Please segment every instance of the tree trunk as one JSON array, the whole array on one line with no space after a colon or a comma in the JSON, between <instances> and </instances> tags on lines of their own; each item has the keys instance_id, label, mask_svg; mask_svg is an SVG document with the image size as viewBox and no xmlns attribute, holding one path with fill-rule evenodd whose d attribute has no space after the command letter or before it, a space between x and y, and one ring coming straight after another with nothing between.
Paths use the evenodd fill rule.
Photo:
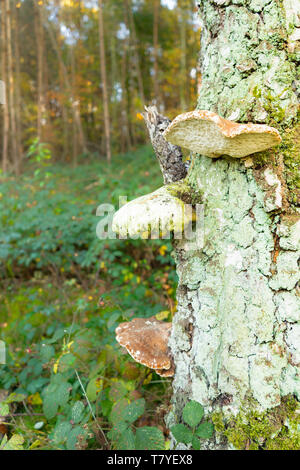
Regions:
<instances>
[{"instance_id":1,"label":"tree trunk","mask_svg":"<svg viewBox=\"0 0 300 470\"><path fill-rule=\"evenodd\" d=\"M2 0L1 3L1 74L1 78L4 83L4 92L3 117L3 130L2 153L2 167L3 173L6 173L8 168L8 150L9 128L9 116L8 111L7 88L7 63L6 30L6 9L5 0Z\"/></svg>"},{"instance_id":2,"label":"tree trunk","mask_svg":"<svg viewBox=\"0 0 300 470\"><path fill-rule=\"evenodd\" d=\"M35 12L35 29L37 49L37 135L40 141L44 140L43 139L42 133L43 121L44 104L43 81L43 73L44 39L43 29L42 14L42 6L37 3L36 2L34 6Z\"/></svg>"},{"instance_id":3,"label":"tree trunk","mask_svg":"<svg viewBox=\"0 0 300 470\"><path fill-rule=\"evenodd\" d=\"M62 119L63 151L62 160L63 162L67 161L70 157L69 152L70 152L69 131L69 115L65 100L65 96L67 93L65 89L64 71L60 60L58 61L59 69L59 76L60 100L60 104ZM58 45L58 47L61 51L63 43L59 28L57 29L56 36L56 42ZM62 21L61 8L61 0L56 0L56 4L58 8L58 23L61 24L63 20Z\"/></svg>"},{"instance_id":4,"label":"tree trunk","mask_svg":"<svg viewBox=\"0 0 300 470\"><path fill-rule=\"evenodd\" d=\"M154 4L153 35L153 50L154 72L153 78L154 86L154 101L157 105L159 110L162 104L160 101L159 77L158 56L159 43L158 34L159 11L160 7L160 0L154 0Z\"/></svg>"},{"instance_id":5,"label":"tree trunk","mask_svg":"<svg viewBox=\"0 0 300 470\"><path fill-rule=\"evenodd\" d=\"M16 109L15 104L14 81L13 67L12 48L12 37L11 18L12 14L11 9L11 4L9 0L6 0L6 29L7 51L7 68L8 84L7 82L8 90L8 95L10 127L10 136L12 159L16 175L19 175L20 170L19 163L19 158L16 139Z\"/></svg>"},{"instance_id":6,"label":"tree trunk","mask_svg":"<svg viewBox=\"0 0 300 470\"><path fill-rule=\"evenodd\" d=\"M19 9L17 6L15 9L15 33L14 37L15 47L15 54L16 84L15 90L16 110L16 137L18 156L19 154L20 166L22 163L23 152L22 137L22 132L21 109L21 83L20 60L20 53L19 30L20 26L19 21Z\"/></svg>"},{"instance_id":7,"label":"tree trunk","mask_svg":"<svg viewBox=\"0 0 300 470\"><path fill-rule=\"evenodd\" d=\"M179 24L180 32L180 50L181 54L180 59L180 100L181 110L185 111L187 107L187 85L188 87L187 80L187 17L188 19L187 12L187 7L186 0L181 0L177 3L179 4L180 14Z\"/></svg>"},{"instance_id":8,"label":"tree trunk","mask_svg":"<svg viewBox=\"0 0 300 470\"><path fill-rule=\"evenodd\" d=\"M106 143L106 155L108 163L112 162L111 161L111 141L110 124L109 107L109 103L107 87L106 60L105 53L104 35L103 12L103 0L99 0L99 36L100 58L100 63L102 86L104 114L105 141Z\"/></svg>"},{"instance_id":9,"label":"tree trunk","mask_svg":"<svg viewBox=\"0 0 300 470\"><path fill-rule=\"evenodd\" d=\"M214 159L194 154L187 179L193 189L202 192L204 208L204 249L196 251L190 248L187 240L177 241L176 259L179 282L177 294L178 308L174 318L170 345L176 368L173 386L173 408L168 417L168 426L180 422L184 405L190 398L204 405L206 417L215 423L214 438L202 441L202 449L291 449L300 447L299 419L300 383L300 309L297 285L299 278L298 260L300 255L299 236L299 153L300 127L297 118L299 82L295 69L299 63L299 3L288 0L199 0L199 12L203 24L201 57L202 77L198 108L213 111L225 118L241 122L268 123L280 131L283 141L281 146L243 160L226 157Z\"/></svg>"},{"instance_id":10,"label":"tree trunk","mask_svg":"<svg viewBox=\"0 0 300 470\"><path fill-rule=\"evenodd\" d=\"M61 49L60 48L53 31L52 26L48 19L43 6L41 6L42 12L43 23L47 29L51 43L56 54L58 59L59 64L63 77L65 85L65 89L69 100L71 104L73 119L76 124L78 135L78 139L80 146L80 151L87 152L86 142L85 139L80 112L80 101L76 97L71 85L67 69L64 62Z\"/></svg>"},{"instance_id":11,"label":"tree trunk","mask_svg":"<svg viewBox=\"0 0 300 470\"><path fill-rule=\"evenodd\" d=\"M144 89L143 78L141 69L137 38L135 25L134 20L132 4L131 0L125 0L125 9L128 15L127 24L130 31L130 37L132 37L132 44L134 59L134 66L136 70L137 82L138 82L139 96L143 105L144 105L145 101Z\"/></svg>"}]
</instances>

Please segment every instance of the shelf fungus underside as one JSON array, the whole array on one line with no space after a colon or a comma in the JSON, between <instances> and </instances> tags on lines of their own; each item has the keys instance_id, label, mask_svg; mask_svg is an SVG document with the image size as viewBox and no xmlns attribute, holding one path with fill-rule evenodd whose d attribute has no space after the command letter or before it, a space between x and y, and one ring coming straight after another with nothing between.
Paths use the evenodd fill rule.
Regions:
<instances>
[{"instance_id":1,"label":"shelf fungus underside","mask_svg":"<svg viewBox=\"0 0 300 470\"><path fill-rule=\"evenodd\" d=\"M154 317L147 318L135 318L129 322L121 323L116 329L116 338L119 344L125 348L135 361L150 368L155 370L158 375L165 377L170 377L174 375L174 369L172 359L170 355L168 344L172 324L158 320Z\"/></svg>"},{"instance_id":2,"label":"shelf fungus underside","mask_svg":"<svg viewBox=\"0 0 300 470\"><path fill-rule=\"evenodd\" d=\"M168 238L171 232L178 234L182 233L185 226L193 221L193 213L192 206L185 203L179 196L182 194L190 192L190 188L183 182L177 182L166 185L151 193L140 197L126 204L117 211L114 216L112 226L113 231L121 237L140 237L145 239L150 238Z\"/></svg>"}]
</instances>

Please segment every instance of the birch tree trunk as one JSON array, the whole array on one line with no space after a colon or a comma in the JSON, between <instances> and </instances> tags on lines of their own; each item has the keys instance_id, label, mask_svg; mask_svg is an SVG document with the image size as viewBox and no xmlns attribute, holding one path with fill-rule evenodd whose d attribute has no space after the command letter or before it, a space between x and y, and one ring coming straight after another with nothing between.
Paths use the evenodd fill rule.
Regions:
<instances>
[{"instance_id":1,"label":"birch tree trunk","mask_svg":"<svg viewBox=\"0 0 300 470\"><path fill-rule=\"evenodd\" d=\"M193 189L201 191L204 205L204 245L202 250L192 251L187 240L177 241L176 259L179 282L177 294L178 308L174 318L170 344L176 367L173 385L173 407L168 417L168 426L180 422L184 405L190 399L200 402L215 426L214 438L202 441L202 449L300 449L299 416L300 384L300 325L299 280L300 231L299 222L299 176L300 126L297 117L299 106L299 72L300 3L292 0L199 0L199 13L203 25L201 58L202 78L198 108L213 111L225 118L241 122L268 123L280 131L283 141L280 147L242 160L225 157L214 159L194 154L187 179Z\"/></svg>"},{"instance_id":2,"label":"birch tree trunk","mask_svg":"<svg viewBox=\"0 0 300 470\"><path fill-rule=\"evenodd\" d=\"M99 15L98 19L99 25L99 36L100 58L100 66L102 85L103 98L104 116L105 139L106 147L106 155L108 163L112 162L111 161L111 142L110 125L109 106L109 102L107 84L106 61L105 53L104 36L103 11L103 0L99 0Z\"/></svg>"}]
</instances>

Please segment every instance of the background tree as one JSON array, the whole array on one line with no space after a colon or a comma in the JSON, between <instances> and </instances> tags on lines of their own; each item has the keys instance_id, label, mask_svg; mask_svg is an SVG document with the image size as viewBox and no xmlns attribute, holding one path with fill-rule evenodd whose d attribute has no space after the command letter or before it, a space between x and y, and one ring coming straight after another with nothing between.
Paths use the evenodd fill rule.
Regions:
<instances>
[{"instance_id":1,"label":"background tree","mask_svg":"<svg viewBox=\"0 0 300 470\"><path fill-rule=\"evenodd\" d=\"M144 104L158 99L161 108L168 108L171 118L181 110L184 98L185 106L196 102L196 85L195 74L199 36L195 24L193 3L185 1L184 8L169 9L164 2L143 0L137 2L116 0L103 2L101 10L104 24L103 41L99 36L99 2L85 2L77 0L21 0L17 2L5 0L10 16L9 20L11 41L6 41L3 59L6 63L5 69L10 72L13 88L7 88L8 98L13 101L13 106L6 109L8 113L10 134L15 136L13 140L9 138L7 157L2 156L2 167L13 169L36 137L49 144L56 160L76 163L78 155L87 152L108 155L105 132L108 136L107 109L110 114L110 145L112 153L125 152L146 142L147 137L141 117ZM101 69L105 62L106 68L106 80L107 98L103 101ZM1 137L5 149L4 127L1 125ZM1 21L8 21L2 8ZM186 54L181 52L183 42L186 43ZM104 44L105 50L100 55L100 49ZM182 59L178 62L178 53Z\"/></svg>"},{"instance_id":2,"label":"background tree","mask_svg":"<svg viewBox=\"0 0 300 470\"><path fill-rule=\"evenodd\" d=\"M100 58L102 85L103 98L104 116L105 138L106 146L106 154L108 162L112 161L111 160L110 126L109 107L108 99L107 84L106 62L105 53L104 33L103 14L103 1L99 0L99 34L100 54Z\"/></svg>"},{"instance_id":3,"label":"background tree","mask_svg":"<svg viewBox=\"0 0 300 470\"><path fill-rule=\"evenodd\" d=\"M3 172L7 172L8 158L8 150L9 128L9 119L7 97L7 70L6 66L7 60L7 52L6 29L6 7L5 0L2 0L1 3L1 70L2 80L5 84L5 89L4 102L2 114L3 118L2 139L2 168Z\"/></svg>"}]
</instances>

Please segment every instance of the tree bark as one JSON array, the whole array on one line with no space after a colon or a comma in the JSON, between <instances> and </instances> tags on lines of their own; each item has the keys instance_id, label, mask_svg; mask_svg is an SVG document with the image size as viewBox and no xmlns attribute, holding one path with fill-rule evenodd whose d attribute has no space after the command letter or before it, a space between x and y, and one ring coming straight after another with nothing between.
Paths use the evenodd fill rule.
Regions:
<instances>
[{"instance_id":1,"label":"tree bark","mask_svg":"<svg viewBox=\"0 0 300 470\"><path fill-rule=\"evenodd\" d=\"M202 77L198 108L214 111L225 118L241 122L267 123L279 129L283 139L281 147L242 160L225 157L215 159L194 154L187 180L194 191L201 191L204 205L204 241L202 250L194 250L187 240L177 241L175 254L179 281L177 295L178 309L174 317L170 345L176 368L173 386L173 408L168 417L169 426L181 421L183 408L188 399L196 400L204 406L206 417L215 423L214 438L202 441L202 449L282 449L299 448L300 442L297 413L300 397L300 341L299 268L297 263L300 255L299 236L299 141L300 129L297 117L299 85L297 70L299 66L299 3L288 0L200 0L199 12L202 23L201 61Z\"/></svg>"},{"instance_id":2,"label":"tree bark","mask_svg":"<svg viewBox=\"0 0 300 470\"><path fill-rule=\"evenodd\" d=\"M5 0L2 0L1 3L1 73L2 77L1 78L4 83L4 104L2 105L3 109L3 130L2 153L2 167L3 173L6 173L8 169L8 151L9 129L9 116L8 111L7 88L7 58L6 35L6 9Z\"/></svg>"},{"instance_id":3,"label":"tree bark","mask_svg":"<svg viewBox=\"0 0 300 470\"><path fill-rule=\"evenodd\" d=\"M15 46L15 55L16 61L15 59L16 82L15 92L16 108L16 137L18 156L19 154L20 165L22 165L23 150L22 139L22 132L21 109L21 83L20 60L20 53L19 30L20 26L19 21L19 9L17 6L15 9L15 32L14 36Z\"/></svg>"},{"instance_id":4,"label":"tree bark","mask_svg":"<svg viewBox=\"0 0 300 470\"><path fill-rule=\"evenodd\" d=\"M159 110L162 104L160 101L159 77L158 56L159 43L158 34L159 11L160 7L160 0L154 0L154 8L153 31L153 49L154 71L153 79L154 87L154 100Z\"/></svg>"},{"instance_id":5,"label":"tree bark","mask_svg":"<svg viewBox=\"0 0 300 470\"><path fill-rule=\"evenodd\" d=\"M181 110L184 111L187 109L187 7L186 0L181 0L178 2L180 13L179 23L180 33L180 50L181 54L180 59L180 100Z\"/></svg>"},{"instance_id":6,"label":"tree bark","mask_svg":"<svg viewBox=\"0 0 300 470\"><path fill-rule=\"evenodd\" d=\"M128 17L127 23L129 27L130 31L130 35L132 38L133 51L134 59L134 66L136 70L137 82L138 82L139 96L143 105L144 105L145 101L143 78L141 69L139 53L138 48L138 43L135 26L132 5L131 0L125 0L125 10L127 11Z\"/></svg>"},{"instance_id":7,"label":"tree bark","mask_svg":"<svg viewBox=\"0 0 300 470\"><path fill-rule=\"evenodd\" d=\"M44 140L43 139L42 134L42 128L43 126L42 121L44 104L43 83L43 65L44 45L43 24L42 19L41 4L40 6L36 2L34 6L35 10L35 29L37 49L37 135L40 141Z\"/></svg>"},{"instance_id":8,"label":"tree bark","mask_svg":"<svg viewBox=\"0 0 300 470\"><path fill-rule=\"evenodd\" d=\"M12 29L11 25L12 23L11 18L12 14L11 9L11 4L9 0L6 0L6 29L7 51L7 60L8 94L10 129L10 138L12 158L14 168L16 175L19 175L20 171L18 149L17 150L16 133L17 133L16 126L16 109L15 104L14 81L13 65L12 50Z\"/></svg>"},{"instance_id":9,"label":"tree bark","mask_svg":"<svg viewBox=\"0 0 300 470\"><path fill-rule=\"evenodd\" d=\"M106 155L108 163L112 162L111 161L111 141L110 124L109 107L109 103L107 87L106 60L105 53L104 35L103 12L103 0L99 0L99 36L100 58L100 63L102 86L104 114L105 139L106 145Z\"/></svg>"},{"instance_id":10,"label":"tree bark","mask_svg":"<svg viewBox=\"0 0 300 470\"><path fill-rule=\"evenodd\" d=\"M59 80L60 94L61 98L60 99L60 103L62 118L62 124L63 130L62 128L63 141L62 146L63 144L63 152L62 159L64 162L70 158L69 151L70 153L69 130L69 121L68 110L66 106L64 89L65 89L64 73L61 61L58 61L59 67ZM62 21L61 6L61 0L56 0L56 4L58 8L58 22L60 25ZM58 44L58 48L61 49L63 44L60 32L58 28L57 32L56 43Z\"/></svg>"},{"instance_id":11,"label":"tree bark","mask_svg":"<svg viewBox=\"0 0 300 470\"><path fill-rule=\"evenodd\" d=\"M41 6L42 12L43 23L47 29L52 46L56 53L59 63L63 77L68 98L71 104L73 119L76 124L77 129L78 133L78 139L80 146L81 151L87 152L86 142L81 119L80 110L80 102L76 97L72 88L68 74L68 72L63 59L62 53L60 49L51 25L44 11L43 6Z\"/></svg>"}]
</instances>

